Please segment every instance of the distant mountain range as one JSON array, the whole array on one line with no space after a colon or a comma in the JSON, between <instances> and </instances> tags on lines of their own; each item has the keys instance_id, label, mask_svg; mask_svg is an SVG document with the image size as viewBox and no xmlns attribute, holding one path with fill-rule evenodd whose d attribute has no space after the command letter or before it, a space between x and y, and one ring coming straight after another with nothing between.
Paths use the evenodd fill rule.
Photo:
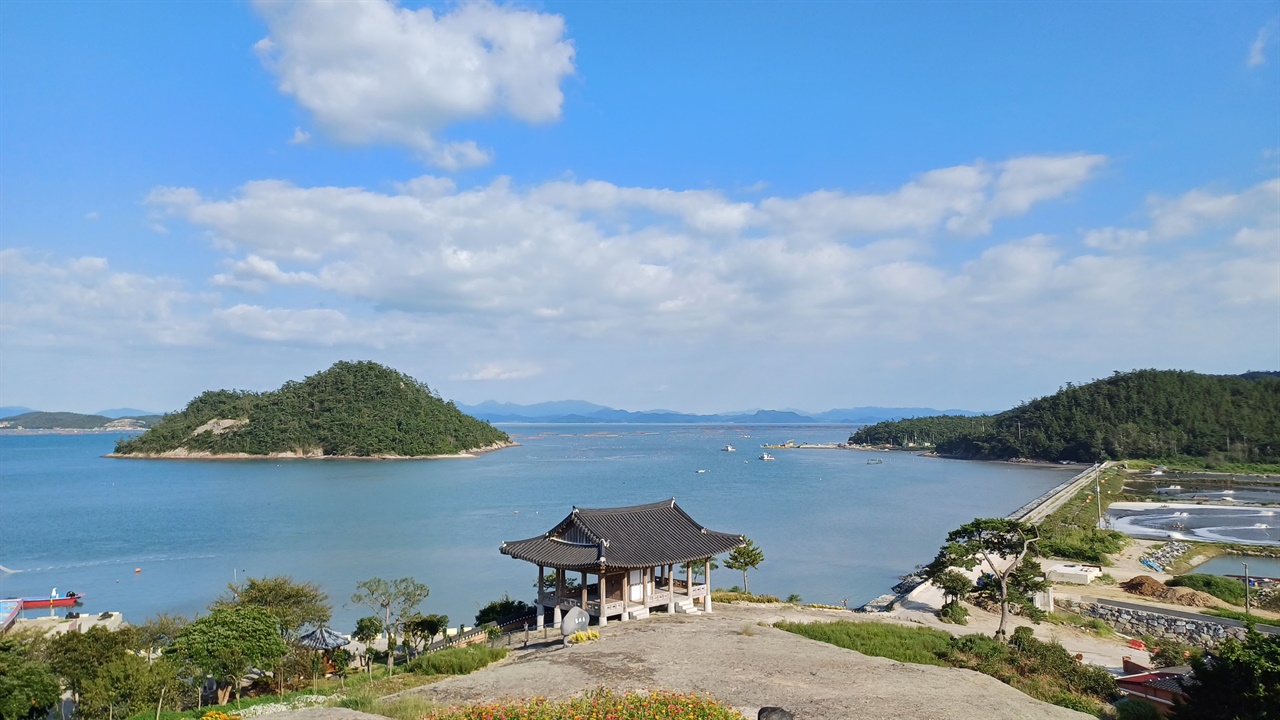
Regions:
<instances>
[{"instance_id":1,"label":"distant mountain range","mask_svg":"<svg viewBox=\"0 0 1280 720\"><path fill-rule=\"evenodd\" d=\"M525 405L487 401L475 405L455 404L462 412L492 423L567 423L710 424L870 424L886 421L940 415L978 416L985 413L957 409L939 410L933 408L864 406L813 413L797 410L778 410L758 409L703 415L664 410L629 411L577 400L564 400ZM0 421L10 421L25 428L91 428L106 425L108 420L135 418L149 426L158 420L161 414L130 408L107 409L92 415L40 412L18 406L0 407Z\"/></svg>"},{"instance_id":2,"label":"distant mountain range","mask_svg":"<svg viewBox=\"0 0 1280 720\"><path fill-rule=\"evenodd\" d=\"M973 416L984 413L955 409L942 410L914 407L898 408L871 406L829 410L817 413L807 413L799 411L758 409L738 412L704 415L674 412L666 410L633 411L621 410L584 401L567 400L524 405L488 401L475 405L457 404L459 409L480 419L495 423L534 422L543 423L622 423L779 424L869 424L883 421L943 414Z\"/></svg>"}]
</instances>

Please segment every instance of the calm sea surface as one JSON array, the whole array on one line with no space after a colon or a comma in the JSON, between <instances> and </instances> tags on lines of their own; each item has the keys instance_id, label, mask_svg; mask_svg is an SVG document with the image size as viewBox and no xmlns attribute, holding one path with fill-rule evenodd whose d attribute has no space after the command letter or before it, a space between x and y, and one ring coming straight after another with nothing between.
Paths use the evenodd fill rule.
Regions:
<instances>
[{"instance_id":1,"label":"calm sea surface","mask_svg":"<svg viewBox=\"0 0 1280 720\"><path fill-rule=\"evenodd\" d=\"M765 562L749 575L751 590L780 595L799 594L808 602L860 604L888 590L898 576L931 559L949 530L977 516L1003 516L1069 476L1062 470L922 458L909 454L827 450L774 450L777 462L759 462L761 442L841 442L849 436L848 427L769 427L504 425L522 445L469 460L378 462L342 461L157 461L105 459L116 438L108 435L0 435L0 567L0 596L47 596L53 587L88 594L83 612L119 611L134 622L160 612L191 614L200 611L236 577L285 574L322 585L335 603L334 626L347 633L368 610L348 602L358 580L414 576L432 589L422 609L470 623L479 607L505 593L531 600L536 573L534 566L499 554L500 542L542 534L577 506L606 508L675 498L696 520L713 529L749 535L765 552ZM723 569L713 572L714 586L741 584L741 573ZM729 442L738 452L720 451Z\"/></svg>"}]
</instances>

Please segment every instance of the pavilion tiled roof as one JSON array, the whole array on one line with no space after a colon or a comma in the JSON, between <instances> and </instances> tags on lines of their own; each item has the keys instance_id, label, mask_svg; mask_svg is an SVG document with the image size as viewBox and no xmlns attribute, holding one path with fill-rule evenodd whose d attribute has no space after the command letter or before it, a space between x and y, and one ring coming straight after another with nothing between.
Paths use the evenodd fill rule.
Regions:
<instances>
[{"instance_id":1,"label":"pavilion tiled roof","mask_svg":"<svg viewBox=\"0 0 1280 720\"><path fill-rule=\"evenodd\" d=\"M744 536L709 530L696 522L672 500L628 507L599 509L575 508L564 520L543 535L523 540L504 542L499 550L504 554L544 566L578 570L598 571L602 568L642 568L700 560L734 549L745 542Z\"/></svg>"}]
</instances>

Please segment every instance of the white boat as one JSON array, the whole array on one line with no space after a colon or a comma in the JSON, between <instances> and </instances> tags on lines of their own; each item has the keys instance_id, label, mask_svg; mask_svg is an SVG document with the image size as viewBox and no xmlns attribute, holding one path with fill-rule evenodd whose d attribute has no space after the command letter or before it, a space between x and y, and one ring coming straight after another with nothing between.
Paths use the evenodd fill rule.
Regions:
<instances>
[{"instance_id":1,"label":"white boat","mask_svg":"<svg viewBox=\"0 0 1280 720\"><path fill-rule=\"evenodd\" d=\"M870 465L883 464L883 459L876 458L866 460L866 464Z\"/></svg>"},{"instance_id":2,"label":"white boat","mask_svg":"<svg viewBox=\"0 0 1280 720\"><path fill-rule=\"evenodd\" d=\"M764 461L772 461L776 459L775 457L768 453L764 451L759 458L759 460Z\"/></svg>"},{"instance_id":3,"label":"white boat","mask_svg":"<svg viewBox=\"0 0 1280 720\"><path fill-rule=\"evenodd\" d=\"M727 444L722 450L726 452L736 452L736 450L731 444Z\"/></svg>"}]
</instances>

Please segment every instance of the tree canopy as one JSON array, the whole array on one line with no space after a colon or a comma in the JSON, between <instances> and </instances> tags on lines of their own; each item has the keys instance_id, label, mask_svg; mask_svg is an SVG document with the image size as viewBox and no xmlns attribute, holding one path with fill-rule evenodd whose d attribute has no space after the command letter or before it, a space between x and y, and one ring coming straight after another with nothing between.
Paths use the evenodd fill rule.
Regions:
<instances>
[{"instance_id":1,"label":"tree canopy","mask_svg":"<svg viewBox=\"0 0 1280 720\"><path fill-rule=\"evenodd\" d=\"M1004 636L1010 605L1018 605L1034 616L1031 595L1046 587L1038 563L1034 563L1034 544L1037 539L1035 527L1014 520L997 518L978 518L949 533L937 556L925 569L925 576L953 595L961 588L950 573L956 567L972 570L980 565L992 580L978 589L1001 606L1001 618L997 636Z\"/></svg>"},{"instance_id":2,"label":"tree canopy","mask_svg":"<svg viewBox=\"0 0 1280 720\"><path fill-rule=\"evenodd\" d=\"M352 597L352 603L361 604L384 613L383 628L389 635L387 659L389 672L393 670L394 656L394 637L397 627L402 628L404 621L419 604L429 596L429 587L409 576L391 581L376 577L357 583L357 591Z\"/></svg>"},{"instance_id":3,"label":"tree canopy","mask_svg":"<svg viewBox=\"0 0 1280 720\"><path fill-rule=\"evenodd\" d=\"M1028 402L996 415L972 417L939 416L880 423L858 430L850 439L854 443L904 445L914 442L935 445L942 455L980 459L1022 457L1089 462L1111 459L1161 459L1187 456L1227 462L1274 462L1280 459L1280 378L1272 373L1251 373L1241 376L1216 376L1180 371L1138 370L1081 385L1067 384L1055 394Z\"/></svg>"},{"instance_id":4,"label":"tree canopy","mask_svg":"<svg viewBox=\"0 0 1280 720\"><path fill-rule=\"evenodd\" d=\"M292 639L304 626L320 626L328 623L332 615L332 607L327 594L314 582L298 582L285 575L266 578L249 578L239 584L228 583L228 593L216 600L214 607L254 606L262 608L276 620L281 636Z\"/></svg>"},{"instance_id":5,"label":"tree canopy","mask_svg":"<svg viewBox=\"0 0 1280 720\"><path fill-rule=\"evenodd\" d=\"M225 703L226 688L239 688L239 680L254 667L270 667L286 653L288 648L280 634L277 619L263 608L250 605L231 607L215 607L210 614L196 620L184 627L173 646L177 654L216 679Z\"/></svg>"},{"instance_id":6,"label":"tree canopy","mask_svg":"<svg viewBox=\"0 0 1280 720\"><path fill-rule=\"evenodd\" d=\"M1177 720L1266 720L1280 717L1280 636L1263 635L1250 625L1245 641L1228 638L1214 651L1191 658L1192 677L1184 682L1185 701L1177 704L1171 716Z\"/></svg>"},{"instance_id":7,"label":"tree canopy","mask_svg":"<svg viewBox=\"0 0 1280 720\"><path fill-rule=\"evenodd\" d=\"M122 455L161 453L181 448L218 454L244 453L258 456L278 452L322 453L327 456L421 456L456 453L509 441L507 434L458 410L452 402L445 402L426 385L407 375L372 362L341 362L300 382L290 381L277 390L258 393L238 390L208 391L191 400L183 411L169 414L140 436L117 442L116 453Z\"/></svg>"}]
</instances>

